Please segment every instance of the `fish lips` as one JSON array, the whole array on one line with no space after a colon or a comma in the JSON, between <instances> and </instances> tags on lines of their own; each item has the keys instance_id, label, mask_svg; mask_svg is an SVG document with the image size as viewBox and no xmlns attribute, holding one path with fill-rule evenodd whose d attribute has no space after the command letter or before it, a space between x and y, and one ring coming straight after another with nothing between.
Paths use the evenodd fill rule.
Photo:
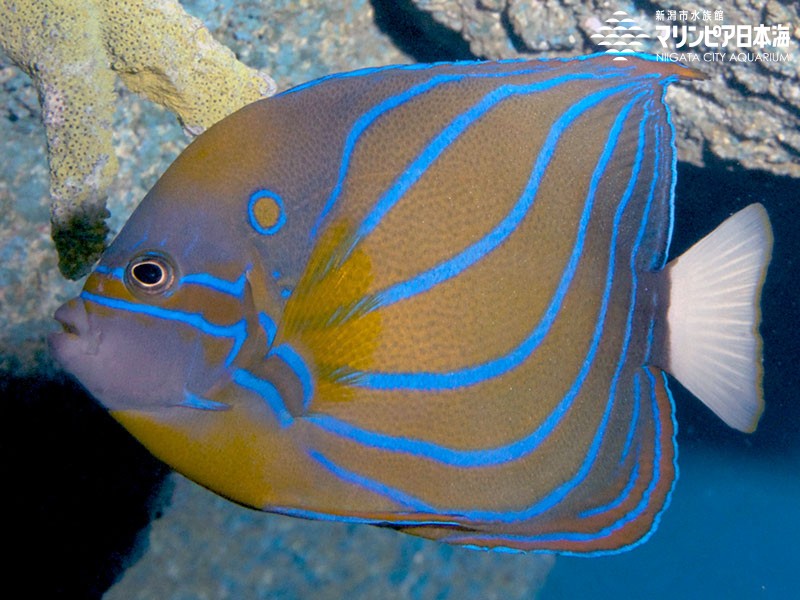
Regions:
<instances>
[{"instance_id":1,"label":"fish lips","mask_svg":"<svg viewBox=\"0 0 800 600\"><path fill-rule=\"evenodd\" d=\"M88 311L84 302L79 296L58 307L53 317L61 326L61 331L52 332L48 337L50 352L64 370L76 378L87 391L106 409L112 411L138 411L161 410L178 406L193 406L185 403L188 391L185 387L163 386L153 371L138 372L131 371L131 363L114 356L113 338L103 334L103 327L95 321L95 316ZM204 409L219 410L225 405L208 402ZM202 391L193 396L201 397Z\"/></svg>"},{"instance_id":2,"label":"fish lips","mask_svg":"<svg viewBox=\"0 0 800 600\"><path fill-rule=\"evenodd\" d=\"M114 387L115 377L108 374L105 368L107 364L100 352L102 335L99 327L92 325L90 317L83 300L78 297L71 300L59 307L54 314L54 318L61 326L63 330L51 333L48 337L48 342L51 353L63 369L75 377L88 392L107 410L113 410L137 408L136 402L124 397Z\"/></svg>"},{"instance_id":3,"label":"fish lips","mask_svg":"<svg viewBox=\"0 0 800 600\"><path fill-rule=\"evenodd\" d=\"M77 358L87 355L97 355L101 336L98 331L93 331L90 325L88 314L85 308L83 301L78 298L74 298L58 308L54 315L55 320L61 325L62 331L52 333L47 337L51 353L69 371Z\"/></svg>"}]
</instances>

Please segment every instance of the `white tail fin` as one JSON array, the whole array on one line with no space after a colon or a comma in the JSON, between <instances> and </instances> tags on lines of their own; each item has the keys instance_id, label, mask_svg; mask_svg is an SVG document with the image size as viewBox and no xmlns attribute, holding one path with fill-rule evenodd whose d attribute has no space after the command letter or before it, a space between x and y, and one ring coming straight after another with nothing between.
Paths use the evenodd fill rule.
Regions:
<instances>
[{"instance_id":1,"label":"white tail fin","mask_svg":"<svg viewBox=\"0 0 800 600\"><path fill-rule=\"evenodd\" d=\"M668 325L669 371L688 389L730 426L745 432L753 432L763 411L761 336L758 331L760 320L760 295L772 249L772 231L766 211L761 204L752 204L729 218L716 229L667 266L670 283L670 301L667 317Z\"/></svg>"}]
</instances>

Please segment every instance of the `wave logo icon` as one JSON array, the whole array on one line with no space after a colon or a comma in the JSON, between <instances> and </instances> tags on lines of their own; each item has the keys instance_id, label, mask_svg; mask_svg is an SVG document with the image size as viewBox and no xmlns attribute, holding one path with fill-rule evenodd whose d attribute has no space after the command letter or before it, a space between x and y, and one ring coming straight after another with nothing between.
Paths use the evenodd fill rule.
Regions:
<instances>
[{"instance_id":1,"label":"wave logo icon","mask_svg":"<svg viewBox=\"0 0 800 600\"><path fill-rule=\"evenodd\" d=\"M606 54L615 55L613 61L626 61L625 54L639 52L644 45L643 40L648 40L652 37L645 32L639 24L626 11L617 11L601 25L600 25L590 37L596 45L607 47Z\"/></svg>"}]
</instances>

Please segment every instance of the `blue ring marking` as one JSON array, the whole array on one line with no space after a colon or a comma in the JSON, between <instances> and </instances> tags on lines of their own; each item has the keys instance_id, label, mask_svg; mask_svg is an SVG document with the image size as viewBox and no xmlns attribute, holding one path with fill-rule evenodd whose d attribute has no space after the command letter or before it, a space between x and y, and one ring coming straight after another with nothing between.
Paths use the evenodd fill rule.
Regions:
<instances>
[{"instance_id":1,"label":"blue ring marking","mask_svg":"<svg viewBox=\"0 0 800 600\"><path fill-rule=\"evenodd\" d=\"M266 312L259 312L258 317L259 323L266 334L267 340L266 347L270 348L274 341L277 331L277 326L271 317Z\"/></svg>"},{"instance_id":2,"label":"blue ring marking","mask_svg":"<svg viewBox=\"0 0 800 600\"><path fill-rule=\"evenodd\" d=\"M194 394L184 389L184 401L179 404L179 406L208 411L218 411L227 410L231 407L228 404L217 402Z\"/></svg>"},{"instance_id":3,"label":"blue ring marking","mask_svg":"<svg viewBox=\"0 0 800 600\"><path fill-rule=\"evenodd\" d=\"M561 135L577 118L609 97L632 86L632 84L605 89L586 97L569 108L552 126L543 144L524 190L517 202L499 224L488 234L453 257L406 281L394 285L378 293L378 306L385 306L427 291L444 281L455 277L484 258L488 254L500 246L518 227L527 215L533 205L542 179L556 150ZM503 93L501 99L492 99L486 109L490 108L496 103L518 93L530 93L526 91L511 90L512 86L503 86L495 91ZM477 109L479 104L472 108Z\"/></svg>"},{"instance_id":4,"label":"blue ring marking","mask_svg":"<svg viewBox=\"0 0 800 600\"><path fill-rule=\"evenodd\" d=\"M286 222L286 214L284 204L282 199L277 193L264 189L255 192L251 195L248 204L248 217L251 225L259 234L266 235L273 235L279 231ZM264 227L257 221L254 211L254 207L257 201L265 198L273 199L277 205L279 212L278 220L275 224L269 227Z\"/></svg>"},{"instance_id":5,"label":"blue ring marking","mask_svg":"<svg viewBox=\"0 0 800 600\"><path fill-rule=\"evenodd\" d=\"M322 454L314 450L307 450L308 455L319 464L338 478L346 482L374 493L380 496L385 497L410 510L419 512L436 513L434 508L413 496L348 470L330 460Z\"/></svg>"},{"instance_id":6,"label":"blue ring marking","mask_svg":"<svg viewBox=\"0 0 800 600\"><path fill-rule=\"evenodd\" d=\"M638 174L638 166L632 174L631 179L616 214L610 245L611 250L607 270L605 287L598 316L589 349L576 378L569 390L543 423L531 434L507 445L489 449L469 450L454 449L431 442L394 436L366 430L331 416L319 414L309 415L305 419L324 430L339 436L348 438L360 444L388 451L424 457L436 462L459 467L479 467L502 464L516 459L535 450L554 430L571 407L591 369L602 335L612 287L615 262L616 242L621 216L629 201L635 187L635 178ZM638 94L624 108L617 117L593 175L589 193L591 197L613 154L619 134L631 110L644 94ZM636 162L641 165L643 144L639 144ZM631 305L630 314L634 311Z\"/></svg>"},{"instance_id":7,"label":"blue ring marking","mask_svg":"<svg viewBox=\"0 0 800 600\"><path fill-rule=\"evenodd\" d=\"M586 231L590 219L596 190L603 171L611 156L607 145L594 172L579 224L577 236L567 265L554 295L540 321L530 334L515 349L504 355L481 364L474 365L450 372L427 372L405 373L366 372L360 373L355 385L369 389L430 391L454 389L478 384L489 379L500 376L517 367L535 351L548 334L560 311L561 306L570 286L582 254ZM648 91L636 95L633 101L626 106L624 113L627 116L633 104ZM618 135L619 127L615 121L616 132L609 133L609 139L614 135ZM624 89L630 86L621 86L613 89ZM592 95L583 100L588 101Z\"/></svg>"},{"instance_id":8,"label":"blue ring marking","mask_svg":"<svg viewBox=\"0 0 800 600\"><path fill-rule=\"evenodd\" d=\"M304 412L308 409L312 397L314 392L314 384L312 375L304 359L290 346L284 343L271 350L267 356L275 356L281 359L294 373L299 380L303 391L303 398L302 405Z\"/></svg>"},{"instance_id":9,"label":"blue ring marking","mask_svg":"<svg viewBox=\"0 0 800 600\"><path fill-rule=\"evenodd\" d=\"M281 428L285 428L289 426L293 423L294 419L286 408L284 401L276 387L271 382L257 377L245 369L236 369L233 373L232 380L238 385L255 393L260 396L272 411L278 421Z\"/></svg>"},{"instance_id":10,"label":"blue ring marking","mask_svg":"<svg viewBox=\"0 0 800 600\"><path fill-rule=\"evenodd\" d=\"M234 342L225 362L226 367L230 366L247 338L246 323L243 319L231 325L224 326L208 322L200 313L191 313L163 308L158 306L140 304L116 298L110 298L91 293L84 290L79 296L85 300L111 308L138 314L143 314L155 318L179 322L191 326L205 334L215 337L231 338Z\"/></svg>"}]
</instances>

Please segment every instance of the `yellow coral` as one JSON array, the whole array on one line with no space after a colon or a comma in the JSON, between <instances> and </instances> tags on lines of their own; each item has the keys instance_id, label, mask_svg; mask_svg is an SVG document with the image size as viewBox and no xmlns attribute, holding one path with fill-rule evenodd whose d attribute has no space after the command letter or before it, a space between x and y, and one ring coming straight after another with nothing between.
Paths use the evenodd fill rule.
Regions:
<instances>
[{"instance_id":1,"label":"yellow coral","mask_svg":"<svg viewBox=\"0 0 800 600\"><path fill-rule=\"evenodd\" d=\"M11 59L31 77L39 92L47 138L51 180L51 220L62 273L74 279L87 272L103 248L107 231L104 220L106 191L118 168L110 136L115 97L114 89L115 71L129 88L173 111L189 131L196 134L243 105L275 92L274 82L267 76L240 63L229 49L215 41L200 21L188 15L175 0L0 0L0 44Z\"/></svg>"}]
</instances>

